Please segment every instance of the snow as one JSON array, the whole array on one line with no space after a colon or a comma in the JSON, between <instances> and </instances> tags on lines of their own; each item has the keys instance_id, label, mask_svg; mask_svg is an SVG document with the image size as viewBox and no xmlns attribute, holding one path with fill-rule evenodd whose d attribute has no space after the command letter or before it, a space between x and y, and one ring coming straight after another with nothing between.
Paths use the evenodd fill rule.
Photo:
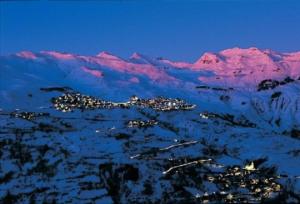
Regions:
<instances>
[{"instance_id":1,"label":"snow","mask_svg":"<svg viewBox=\"0 0 300 204\"><path fill-rule=\"evenodd\" d=\"M94 76L99 78L102 77L103 77L103 73L102 72L98 70L94 70L88 67L84 66L80 67L86 72L89 73Z\"/></svg>"},{"instance_id":2,"label":"snow","mask_svg":"<svg viewBox=\"0 0 300 204\"><path fill-rule=\"evenodd\" d=\"M37 58L37 56L33 53L29 51L23 51L21 52L16 54L17 56L28 59L33 59L33 60Z\"/></svg>"},{"instance_id":3,"label":"snow","mask_svg":"<svg viewBox=\"0 0 300 204\"><path fill-rule=\"evenodd\" d=\"M97 53L97 57L105 59L114 60L121 60L121 58L119 58L119 57L112 54L106 51L104 51L100 52L98 55Z\"/></svg>"},{"instance_id":4,"label":"snow","mask_svg":"<svg viewBox=\"0 0 300 204\"><path fill-rule=\"evenodd\" d=\"M62 53L54 51L42 51L39 53L46 55L48 55L55 58L59 60L70 60L75 59L75 56L73 54L67 53Z\"/></svg>"},{"instance_id":5,"label":"snow","mask_svg":"<svg viewBox=\"0 0 300 204\"><path fill-rule=\"evenodd\" d=\"M300 52L282 53L270 50L233 48L215 53L207 52L194 63L176 62L167 59L150 57L135 52L129 59L123 59L107 52L102 52L96 56L89 56L51 51L44 51L37 53L26 51L7 56L0 57L0 148L0 181L7 177L7 182L1 183L0 194L1 199L9 192L14 195L21 195L19 202L29 202L27 194L34 193L34 189L48 187L43 193L36 193L35 199L41 203L46 197L55 199L56 193L62 202L73 202L78 203L94 201L98 203L159 201L161 197L169 194L179 199L180 195L173 191L173 184L182 180L187 181L183 189L200 198L206 193L181 172L190 169L189 165L204 171L203 167L196 162L209 159L208 168L221 168L233 165L237 165L254 173L259 170L251 161L260 158L268 158L265 165L277 167L278 174L287 175L291 179L299 176L299 139L291 134L291 130L300 130ZM192 110L163 112L138 107L106 109L76 110L64 113L55 109L52 104L53 98L61 95L62 88L116 103L125 102L133 95L143 98L151 98L160 96L182 99L197 106ZM284 81L287 76L294 80L288 83L282 83L273 88L258 91L258 86L261 81L268 79ZM50 117L38 117L31 121L15 117L15 112L48 112ZM112 174L124 170L124 164L133 171L136 167L140 175L135 182L135 177L125 180ZM147 128L128 127L128 121L148 121L156 119L155 125ZM112 178L117 178L115 182L121 186L123 191L119 191L119 197L111 194L109 184ZM145 195L141 192L149 182L154 194ZM210 193L209 189L218 190L214 184L205 181L205 189ZM300 184L297 178L294 182L294 191L299 194ZM174 168L179 170L167 179L162 172L172 172ZM54 87L56 91L44 91ZM247 126L250 120L255 126ZM105 165L101 171L99 165ZM283 178L282 185L287 184ZM13 177L9 178L10 171ZM49 125L48 129L43 124Z\"/></svg>"}]
</instances>

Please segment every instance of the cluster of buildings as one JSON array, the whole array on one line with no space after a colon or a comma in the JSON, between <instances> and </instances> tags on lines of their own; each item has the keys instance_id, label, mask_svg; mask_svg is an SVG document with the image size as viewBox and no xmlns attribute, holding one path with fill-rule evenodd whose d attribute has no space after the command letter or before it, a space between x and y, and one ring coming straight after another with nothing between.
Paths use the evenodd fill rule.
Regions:
<instances>
[{"instance_id":1,"label":"cluster of buildings","mask_svg":"<svg viewBox=\"0 0 300 204\"><path fill-rule=\"evenodd\" d=\"M145 121L139 120L132 120L128 121L127 127L132 128L142 128L151 127L158 124L158 122L154 120L149 120Z\"/></svg>"},{"instance_id":2,"label":"cluster of buildings","mask_svg":"<svg viewBox=\"0 0 300 204\"><path fill-rule=\"evenodd\" d=\"M132 96L130 99L130 104L131 104L142 107L149 108L159 111L164 111L183 110L190 110L195 108L197 106L195 105L186 103L184 100L175 98L175 99L172 98L158 97L150 99L140 99L136 96Z\"/></svg>"},{"instance_id":3,"label":"cluster of buildings","mask_svg":"<svg viewBox=\"0 0 300 204\"><path fill-rule=\"evenodd\" d=\"M160 97L149 99L140 99L136 96L132 96L129 101L121 103L117 103L108 101L100 100L90 96L79 94L81 93L67 93L63 95L52 99L52 103L57 110L64 112L72 111L74 109L99 109L124 108L128 108L132 106L136 106L144 108L150 108L159 111L185 110L190 110L196 107L194 106L196 105L188 104L184 101L185 100Z\"/></svg>"},{"instance_id":4,"label":"cluster of buildings","mask_svg":"<svg viewBox=\"0 0 300 204\"><path fill-rule=\"evenodd\" d=\"M258 198L266 198L270 197L272 193L280 192L282 188L280 184L275 180L277 180L277 176L272 170L267 168L261 169L251 168L250 164L248 168L243 168L236 166L229 168L223 174L216 177L215 178L218 182L223 184L225 188L229 188L234 182L236 185L236 187L247 189L251 192L251 194Z\"/></svg>"},{"instance_id":5,"label":"cluster of buildings","mask_svg":"<svg viewBox=\"0 0 300 204\"><path fill-rule=\"evenodd\" d=\"M13 112L10 114L12 117L19 118L27 120L34 120L38 117L43 116L49 116L49 113L43 113L27 112L22 112L16 113L18 112Z\"/></svg>"},{"instance_id":6,"label":"cluster of buildings","mask_svg":"<svg viewBox=\"0 0 300 204\"><path fill-rule=\"evenodd\" d=\"M215 192L211 194L205 193L203 195L195 196L198 198L204 203L215 203L217 200L217 203L260 203L265 199L275 197L279 195L282 190L282 186L278 183L278 175L270 168L265 167L261 169L256 169L252 161L251 165L246 165L244 168L237 166L228 167L224 172L216 174L210 174L208 173L205 177L206 180L217 185L222 191ZM243 193L238 192L242 191Z\"/></svg>"},{"instance_id":7,"label":"cluster of buildings","mask_svg":"<svg viewBox=\"0 0 300 204\"><path fill-rule=\"evenodd\" d=\"M124 108L128 108L130 104L124 103L115 103L107 101L97 99L93 97L85 95L78 93L68 93L61 96L52 99L52 102L55 108L63 112L68 112L74 109L98 109L100 108L107 109L119 107Z\"/></svg>"}]
</instances>

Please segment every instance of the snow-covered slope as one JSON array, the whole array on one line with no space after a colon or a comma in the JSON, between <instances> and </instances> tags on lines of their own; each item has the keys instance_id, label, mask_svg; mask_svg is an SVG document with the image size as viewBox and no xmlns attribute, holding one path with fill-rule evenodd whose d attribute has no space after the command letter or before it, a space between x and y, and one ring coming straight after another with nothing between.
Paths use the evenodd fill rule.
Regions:
<instances>
[{"instance_id":1,"label":"snow-covered slope","mask_svg":"<svg viewBox=\"0 0 300 204\"><path fill-rule=\"evenodd\" d=\"M95 56L83 56L66 53L62 53L51 51L43 51L39 53L34 53L27 51L6 57L12 59L17 56L25 61L48 62L67 64L72 64L76 66L90 65L99 70L106 68L115 71L135 75L138 77L147 77L150 81L169 82L177 82L182 79L185 82L190 82L183 79L179 76L173 76L168 70L168 68L172 69L177 68L188 70L192 70L194 75L199 76L198 81L217 83L225 83L232 86L243 86L256 85L261 81L265 79L274 79L281 80L288 76L292 78L300 78L300 73L299 69L300 63L300 52L290 53L281 53L270 50L261 50L257 48L242 49L240 48L232 48L216 53L212 53L208 52L203 54L195 63L179 62L173 62L169 60L161 58L153 58L137 53L132 54L129 59L123 59L108 52L102 52ZM205 71L211 73L210 77L202 75L200 71Z\"/></svg>"},{"instance_id":2,"label":"snow-covered slope","mask_svg":"<svg viewBox=\"0 0 300 204\"><path fill-rule=\"evenodd\" d=\"M244 86L255 85L261 81L265 79L282 79L288 76L295 78L299 77L299 53L278 53L273 51L267 50L260 50L256 48L242 49L238 48L234 48L215 53L205 53L197 62L193 64L193 69L213 69L219 76L218 80L213 79L213 81Z\"/></svg>"},{"instance_id":3,"label":"snow-covered slope","mask_svg":"<svg viewBox=\"0 0 300 204\"><path fill-rule=\"evenodd\" d=\"M0 96L5 99L0 102L14 106L27 94L24 90L29 89L36 89L49 86L67 86L83 92L111 100L123 101L128 99L131 95L138 95L142 97L148 97L160 95L172 97L182 97L202 106L211 106L211 103L217 103L221 110L238 110L272 123L276 120L281 119L280 125L286 126L299 125L299 101L300 53L280 53L269 50L260 50L256 48L243 49L235 48L215 53L206 53L194 63L174 62L160 58L152 58L135 52L129 59L124 59L107 52L102 52L95 56L86 56L50 51L43 51L39 53L34 53L27 51L8 56L1 56L1 77ZM272 86L263 80L272 80L279 83ZM276 98L271 98L275 91L282 93ZM219 99L222 95L229 100L224 101Z\"/></svg>"},{"instance_id":4,"label":"snow-covered slope","mask_svg":"<svg viewBox=\"0 0 300 204\"><path fill-rule=\"evenodd\" d=\"M295 182L293 191L300 193L299 180L295 180L300 170L296 164L299 160L300 116L300 52L290 53L281 53L269 50L232 48L215 53L206 53L193 63L183 62L174 62L169 59L150 57L135 52L127 60L107 52L102 52L94 56L88 56L52 51L43 51L36 53L26 51L7 56L0 56L0 136L1 156L0 199L14 199L19 202L29 202L31 194L36 194L35 199L40 202L54 200L65 202L86 203L135 202L170 202L174 201L203 202L207 200L225 202L257 199L261 200L275 197L263 191L252 192L253 186L244 185L251 193L245 197L234 194L240 191L232 187L224 187L220 179L210 174L220 167L226 174L234 164L246 170L245 174L266 179L263 168L258 171L253 170L250 160L262 159L267 167L276 166L278 173ZM288 190L288 182L283 179L277 188ZM188 106L188 110L180 109L185 106L181 99L197 106ZM288 195L284 199L300 199L284 191ZM231 177L227 180L231 182L242 178ZM169 106L172 111L164 112ZM203 180L200 186L199 179Z\"/></svg>"}]
</instances>

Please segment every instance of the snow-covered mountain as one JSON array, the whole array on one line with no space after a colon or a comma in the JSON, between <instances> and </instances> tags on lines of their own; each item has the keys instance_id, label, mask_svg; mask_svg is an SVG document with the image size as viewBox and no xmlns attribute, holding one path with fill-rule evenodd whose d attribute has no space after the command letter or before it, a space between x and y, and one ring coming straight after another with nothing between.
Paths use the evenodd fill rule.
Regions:
<instances>
[{"instance_id":1,"label":"snow-covered mountain","mask_svg":"<svg viewBox=\"0 0 300 204\"><path fill-rule=\"evenodd\" d=\"M270 50L261 50L257 48L242 49L240 48L232 48L216 53L212 53L208 52L203 54L200 58L193 63L181 62L175 62L161 58L153 58L137 53L133 53L129 59L123 59L108 52L102 52L95 56L84 56L67 53L63 53L51 51L43 51L39 53L34 53L27 51L21 52L10 56L2 57L2 60L19 61L29 62L47 66L47 63L68 64L74 64L73 68L85 66L87 69L96 70L100 72L106 69L126 74L130 74L136 77L147 77L147 80L163 83L171 82L175 83L180 81L184 83L193 82L193 83L210 82L220 84L226 84L237 87L243 87L252 85L256 85L264 79L272 79L281 80L286 77L299 78L300 76L299 66L300 62L300 52L288 53L281 53ZM192 75L198 76L197 81L186 80L180 75L174 75L176 68L179 69L194 71ZM204 71L210 73L210 76L200 74ZM92 72L86 71L92 75Z\"/></svg>"},{"instance_id":2,"label":"snow-covered mountain","mask_svg":"<svg viewBox=\"0 0 300 204\"><path fill-rule=\"evenodd\" d=\"M291 180L297 177L300 170L296 164L299 160L300 116L300 52L288 53L281 53L270 50L232 48L215 53L207 52L193 63L185 62L176 62L160 57L150 57L134 52L127 60L107 52L102 52L94 56L88 56L52 51L43 51L35 53L27 51L0 57L0 137L1 155L0 199L14 199L19 202L29 202L29 191L40 201L59 197L62 202L105 203L114 202L126 203L131 201L144 202L157 202L186 201L193 202L207 200L229 202L233 200L240 203L244 198L249 202L253 201L253 184L243 184L251 193L245 197L236 195L237 189L222 186L220 178L211 176L217 183L206 178L201 178L204 183L197 183L195 173L201 175L202 170L209 174L222 164L224 172L231 171L232 165L238 165L247 172L239 172L247 177L249 171L263 179L263 167L259 172L253 171L260 165L253 166L250 160L261 159L269 166L277 166L278 174L285 175ZM201 163L207 165L204 169L196 167L173 171L175 169ZM255 198L268 199L275 196L267 196L257 190ZM278 192L280 199L281 188L287 189L287 181L281 181ZM296 178L293 189L300 193L299 182ZM289 194L284 199L295 199L299 201L299 197ZM205 185L208 181L217 186ZM239 178L229 177L230 182ZM50 167L58 171L48 172ZM46 171L48 181L43 178Z\"/></svg>"},{"instance_id":3,"label":"snow-covered mountain","mask_svg":"<svg viewBox=\"0 0 300 204\"><path fill-rule=\"evenodd\" d=\"M27 93L23 90L33 91L42 87L59 86L71 87L79 91L111 100L124 101L134 94L143 97L148 97L160 95L171 97L182 97L192 101L201 107L225 110L237 110L272 123L279 120L278 125L288 126L299 125L299 104L300 52L290 53L281 53L269 50L262 50L255 48L244 49L234 48L215 53L206 53L193 63L175 62L161 58L152 58L135 52L129 59L123 59L108 52L102 52L95 56L86 56L50 51L44 51L37 53L26 51L13 55L1 57L1 81L0 94L2 98L1 102L14 106L23 104L18 104ZM210 103L216 103L218 108L213 107ZM220 96L229 100L219 100ZM271 97L278 92L275 98Z\"/></svg>"}]
</instances>

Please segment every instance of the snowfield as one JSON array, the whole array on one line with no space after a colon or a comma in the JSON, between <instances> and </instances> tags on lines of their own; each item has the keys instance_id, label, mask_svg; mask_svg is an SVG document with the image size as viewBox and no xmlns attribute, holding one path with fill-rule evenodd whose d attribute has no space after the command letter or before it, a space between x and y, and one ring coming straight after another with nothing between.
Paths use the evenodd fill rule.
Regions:
<instances>
[{"instance_id":1,"label":"snowfield","mask_svg":"<svg viewBox=\"0 0 300 204\"><path fill-rule=\"evenodd\" d=\"M130 58L124 59L107 52L102 52L95 56L87 56L51 51L43 51L36 53L26 51L0 58L0 198L2 203L188 203L221 203L300 202L300 52L290 53L281 53L270 50L232 48L216 53L206 53L194 63L176 62L166 59L149 57L135 52Z\"/></svg>"}]
</instances>

